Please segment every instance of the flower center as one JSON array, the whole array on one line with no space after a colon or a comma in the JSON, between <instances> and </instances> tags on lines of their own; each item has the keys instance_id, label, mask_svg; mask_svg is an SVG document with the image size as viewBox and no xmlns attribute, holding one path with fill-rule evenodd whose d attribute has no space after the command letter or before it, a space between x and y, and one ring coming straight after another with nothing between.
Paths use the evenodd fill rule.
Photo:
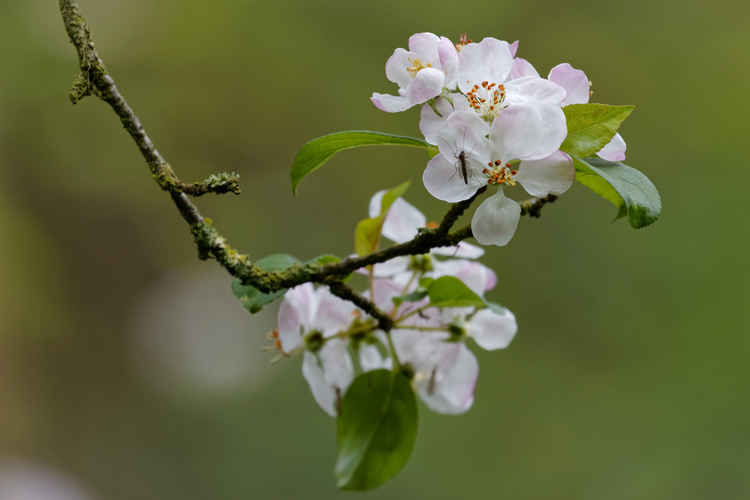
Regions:
<instances>
[{"instance_id":1,"label":"flower center","mask_svg":"<svg viewBox=\"0 0 750 500\"><path fill-rule=\"evenodd\" d=\"M484 81L480 84L475 84L470 91L465 95L470 107L486 121L491 123L501 110L506 97L506 93L504 85L486 81Z\"/></svg>"},{"instance_id":2,"label":"flower center","mask_svg":"<svg viewBox=\"0 0 750 500\"><path fill-rule=\"evenodd\" d=\"M407 72L409 72L413 79L415 78L418 72L423 69L432 67L431 63L424 64L421 60L417 59L410 59L412 65L407 68Z\"/></svg>"},{"instance_id":3,"label":"flower center","mask_svg":"<svg viewBox=\"0 0 750 500\"><path fill-rule=\"evenodd\" d=\"M504 185L515 186L518 182L514 179L518 172L517 170L513 169L510 163L503 164L499 159L493 162L488 162L488 168L483 169L483 173L488 176L488 184L493 185Z\"/></svg>"}]
</instances>

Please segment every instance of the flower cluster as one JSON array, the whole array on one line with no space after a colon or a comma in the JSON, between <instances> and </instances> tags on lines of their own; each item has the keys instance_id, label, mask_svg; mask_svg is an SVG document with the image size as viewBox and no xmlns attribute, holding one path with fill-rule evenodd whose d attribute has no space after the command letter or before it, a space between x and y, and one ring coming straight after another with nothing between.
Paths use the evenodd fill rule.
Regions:
<instances>
[{"instance_id":1,"label":"flower cluster","mask_svg":"<svg viewBox=\"0 0 750 500\"><path fill-rule=\"evenodd\" d=\"M475 260L484 253L481 248L462 242L458 246L432 249L431 254L399 258L373 266L369 290L363 294L393 319L394 327L389 333L379 330L377 322L351 304L335 296L324 286L316 287L307 283L289 290L282 301L278 316L278 328L273 333L277 348L287 355L303 352L302 371L318 404L333 417L338 413L337 405L357 374L384 368L400 367L411 375L413 386L426 404L435 411L452 414L465 412L471 407L478 373L478 362L465 343L470 339L483 349L493 350L507 347L517 332L515 316L505 308L489 303L485 306L439 307L432 304L424 289L425 284L446 276L454 277L479 298L496 286L497 278L493 271ZM425 216L405 200L398 198L389 209L382 228L382 235L396 243L412 239L420 228L428 226ZM372 196L369 215L378 216L384 191Z\"/></svg>"},{"instance_id":2,"label":"flower cluster","mask_svg":"<svg viewBox=\"0 0 750 500\"><path fill-rule=\"evenodd\" d=\"M493 38L485 38L477 43L462 37L458 45L431 33L418 33L409 38L409 51L398 47L386 63L386 77L399 86L398 96L374 93L371 99L375 106L386 112L400 112L421 104L419 127L427 142L437 146L439 153L430 160L423 174L424 185L432 195L443 201L454 202L468 199L482 186L497 186L498 190L478 207L472 219L473 235L480 244L505 245L512 239L520 219L520 204L505 196L503 187L519 184L532 196L560 195L570 188L575 176L572 158L559 150L567 134L566 119L561 107L589 102L591 84L584 72L564 63L553 68L547 78L542 78L531 63L516 56L518 41L512 44ZM612 161L625 160L625 143L619 133L598 153L601 158Z\"/></svg>"}]
</instances>

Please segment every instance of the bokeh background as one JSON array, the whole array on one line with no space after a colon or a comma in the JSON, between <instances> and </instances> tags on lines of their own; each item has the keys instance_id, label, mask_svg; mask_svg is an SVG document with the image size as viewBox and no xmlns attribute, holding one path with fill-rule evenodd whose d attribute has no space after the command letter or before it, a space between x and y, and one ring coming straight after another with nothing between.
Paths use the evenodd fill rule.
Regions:
<instances>
[{"instance_id":1,"label":"bokeh background","mask_svg":"<svg viewBox=\"0 0 750 500\"><path fill-rule=\"evenodd\" d=\"M182 0L82 0L101 54L160 149L184 179L199 179L219 169L240 171L244 195L198 200L201 207L238 248L256 257L283 250L306 259L322 253L349 254L353 230L374 191L413 179L407 198L436 220L446 207L428 197L419 180L426 156L416 149L374 149L346 152L304 182L296 199L290 193L287 170L298 147L308 139L334 130L362 128L417 135L417 111L393 116L377 111L367 99L372 91L394 91L382 72L386 58L414 32L427 30L457 38L460 33L522 40L520 53L543 71L564 60L585 69L595 86L594 101L639 106L622 130L629 144L629 163L646 172L662 191L665 213L656 225L636 232L623 221L612 223L615 209L579 185L537 220L524 220L511 246L489 250L485 261L499 272L500 284L491 297L515 310L522 329L509 350L479 354L481 367L476 403L467 416L449 417L422 411L420 433L412 461L395 480L366 498L659 499L747 498L750 487L750 403L748 399L748 227L745 217L750 176L747 159L750 10L746 2L633 0L628 2L549 1L397 2ZM108 107L92 98L73 108L65 97L77 64L53 1L24 0L0 8L0 500L320 498L343 497L334 487L335 423L317 408L301 375L299 358L274 365L261 349L276 317L274 306L251 318L232 297L229 278L212 262L199 262L187 229L167 197L157 189L137 151Z\"/></svg>"}]
</instances>

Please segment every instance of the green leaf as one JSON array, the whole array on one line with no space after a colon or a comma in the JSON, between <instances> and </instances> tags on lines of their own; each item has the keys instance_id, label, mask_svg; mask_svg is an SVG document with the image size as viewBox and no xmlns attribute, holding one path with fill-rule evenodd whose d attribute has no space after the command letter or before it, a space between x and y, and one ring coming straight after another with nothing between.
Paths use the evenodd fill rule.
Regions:
<instances>
[{"instance_id":1,"label":"green leaf","mask_svg":"<svg viewBox=\"0 0 750 500\"><path fill-rule=\"evenodd\" d=\"M566 117L568 134L560 149L565 152L578 157L585 157L595 154L611 141L620 126L633 110L635 106L616 106L600 104L574 104L563 108Z\"/></svg>"},{"instance_id":2,"label":"green leaf","mask_svg":"<svg viewBox=\"0 0 750 500\"><path fill-rule=\"evenodd\" d=\"M394 305L399 306L405 302L418 302L425 298L429 293L425 290L417 290L413 292L405 295L394 297L392 299Z\"/></svg>"},{"instance_id":3,"label":"green leaf","mask_svg":"<svg viewBox=\"0 0 750 500\"><path fill-rule=\"evenodd\" d=\"M308 142L300 149L291 167L291 180L293 192L295 195L299 184L305 176L321 167L335 154L344 150L365 146L391 145L417 147L427 149L430 153L435 147L420 139L372 131L343 131L319 137Z\"/></svg>"},{"instance_id":4,"label":"green leaf","mask_svg":"<svg viewBox=\"0 0 750 500\"><path fill-rule=\"evenodd\" d=\"M356 378L343 397L337 424L337 457L335 471L338 488L352 490L367 490L380 486L396 475L406 464L412 452L417 432L417 408L416 399L408 377L404 373L385 370L377 370L362 374Z\"/></svg>"},{"instance_id":5,"label":"green leaf","mask_svg":"<svg viewBox=\"0 0 750 500\"><path fill-rule=\"evenodd\" d=\"M390 208L395 201L405 193L411 183L407 181L385 193L382 198L380 212L378 216L360 221L357 225L355 231L354 247L358 255L362 256L367 255L375 251L379 244L380 236L385 219Z\"/></svg>"},{"instance_id":6,"label":"green leaf","mask_svg":"<svg viewBox=\"0 0 750 500\"><path fill-rule=\"evenodd\" d=\"M431 304L437 307L485 307L485 301L464 284L461 280L452 276L445 276L432 281L427 287L427 289Z\"/></svg>"},{"instance_id":7,"label":"green leaf","mask_svg":"<svg viewBox=\"0 0 750 500\"><path fill-rule=\"evenodd\" d=\"M239 279L232 280L232 289L233 293L241 302L244 307L252 314L259 312L264 306L276 300L284 294L287 290L282 290L272 293L265 293L250 285L242 285ZM273 254L258 260L255 264L266 271L279 271L300 263L300 261L291 255L283 254Z\"/></svg>"},{"instance_id":8,"label":"green leaf","mask_svg":"<svg viewBox=\"0 0 750 500\"><path fill-rule=\"evenodd\" d=\"M652 182L641 172L624 164L616 162L610 162L596 158L582 159L573 156L576 170L576 180L609 201L618 208L617 219L627 215L631 226L635 228L645 227L653 223L659 218L662 208L662 202L658 191Z\"/></svg>"}]
</instances>

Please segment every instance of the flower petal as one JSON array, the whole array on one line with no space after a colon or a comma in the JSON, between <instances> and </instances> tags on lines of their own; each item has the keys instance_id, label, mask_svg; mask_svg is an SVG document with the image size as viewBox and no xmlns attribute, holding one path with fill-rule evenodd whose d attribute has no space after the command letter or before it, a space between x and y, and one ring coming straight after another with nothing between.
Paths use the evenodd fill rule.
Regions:
<instances>
[{"instance_id":1,"label":"flower petal","mask_svg":"<svg viewBox=\"0 0 750 500\"><path fill-rule=\"evenodd\" d=\"M438 53L438 47L440 43L440 38L435 34L427 32L417 33L411 36L408 43L409 49L423 64L432 64L433 66L440 61Z\"/></svg>"},{"instance_id":2,"label":"flower petal","mask_svg":"<svg viewBox=\"0 0 750 500\"><path fill-rule=\"evenodd\" d=\"M442 153L450 158L457 158L461 152L468 153L467 159L479 164L475 167L481 171L484 167L485 162L489 160L490 145L486 138L489 132L489 125L475 113L468 111L456 111L448 117L443 127L438 130L434 137L440 151Z\"/></svg>"},{"instance_id":3,"label":"flower petal","mask_svg":"<svg viewBox=\"0 0 750 500\"><path fill-rule=\"evenodd\" d=\"M334 339L327 342L316 355L305 350L302 367L302 373L309 385L315 400L324 411L333 417L337 415L338 399L342 397L354 377L354 369L345 342L339 339Z\"/></svg>"},{"instance_id":4,"label":"flower petal","mask_svg":"<svg viewBox=\"0 0 750 500\"><path fill-rule=\"evenodd\" d=\"M549 74L548 79L565 88L567 95L561 106L566 106L572 104L584 104L589 102L590 96L590 83L585 73L581 70L573 68L569 63L563 63L553 67Z\"/></svg>"},{"instance_id":5,"label":"flower petal","mask_svg":"<svg viewBox=\"0 0 750 500\"><path fill-rule=\"evenodd\" d=\"M620 134L616 133L612 140L600 150L597 154L599 157L605 160L615 162L620 162L625 161L627 146L624 140Z\"/></svg>"},{"instance_id":6,"label":"flower petal","mask_svg":"<svg viewBox=\"0 0 750 500\"><path fill-rule=\"evenodd\" d=\"M454 43L449 39L445 37L440 37L438 48L438 53L440 64L445 75L445 81L444 86L449 89L455 89L457 82L457 77L459 57Z\"/></svg>"},{"instance_id":7,"label":"flower petal","mask_svg":"<svg viewBox=\"0 0 750 500\"><path fill-rule=\"evenodd\" d=\"M511 70L513 63L513 57L508 42L488 37L477 43L471 43L463 47L459 54L458 86L465 93L469 91L474 84L479 84L484 81L494 82L499 84L505 82Z\"/></svg>"},{"instance_id":8,"label":"flower petal","mask_svg":"<svg viewBox=\"0 0 750 500\"><path fill-rule=\"evenodd\" d=\"M511 240L517 228L520 218L520 204L504 196L502 189L498 189L496 193L484 201L478 208L474 214L471 225L474 238L481 244L503 246Z\"/></svg>"},{"instance_id":9,"label":"flower petal","mask_svg":"<svg viewBox=\"0 0 750 500\"><path fill-rule=\"evenodd\" d=\"M321 287L316 290L318 297L318 307L314 317L311 322L311 329L320 331L325 337L329 337L340 331L345 330L351 324L354 319L353 315L356 308L352 303L335 296L325 287Z\"/></svg>"},{"instance_id":10,"label":"flower petal","mask_svg":"<svg viewBox=\"0 0 750 500\"><path fill-rule=\"evenodd\" d=\"M431 253L436 255L447 256L459 259L475 259L481 257L484 253L484 249L478 246L465 242L459 242L456 246L448 247L440 247L431 249Z\"/></svg>"},{"instance_id":11,"label":"flower petal","mask_svg":"<svg viewBox=\"0 0 750 500\"><path fill-rule=\"evenodd\" d=\"M397 84L400 89L406 89L413 79L407 69L412 65L412 59L416 58L415 54L402 48L397 48L389 58L386 63L385 70L387 79L392 82Z\"/></svg>"},{"instance_id":12,"label":"flower petal","mask_svg":"<svg viewBox=\"0 0 750 500\"><path fill-rule=\"evenodd\" d=\"M479 370L478 363L474 355L461 343L448 344L443 342L442 352L437 362L429 373L421 374L415 381L419 395L428 407L437 412L445 414L459 414L464 413L470 409L474 400L474 392Z\"/></svg>"},{"instance_id":13,"label":"flower petal","mask_svg":"<svg viewBox=\"0 0 750 500\"><path fill-rule=\"evenodd\" d=\"M560 107L566 96L566 92L564 88L556 83L539 77L538 76L525 76L509 81L505 85L507 93L506 103L510 105L517 104L527 104L544 103Z\"/></svg>"},{"instance_id":14,"label":"flower petal","mask_svg":"<svg viewBox=\"0 0 750 500\"><path fill-rule=\"evenodd\" d=\"M521 184L530 195L537 197L544 197L550 194L560 195L567 191L572 185L575 179L575 170L572 159L566 154L561 151L557 151L548 157L540 160L526 161L521 162L515 179Z\"/></svg>"},{"instance_id":15,"label":"flower petal","mask_svg":"<svg viewBox=\"0 0 750 500\"><path fill-rule=\"evenodd\" d=\"M459 172L455 161L448 160L444 154L440 153L431 159L424 171L423 176L423 182L427 190L431 195L440 200L452 203L467 199L474 195L481 185L477 185L475 179L479 176L475 175L469 179L469 184L465 183L463 178Z\"/></svg>"},{"instance_id":16,"label":"flower petal","mask_svg":"<svg viewBox=\"0 0 750 500\"><path fill-rule=\"evenodd\" d=\"M408 97L404 96L396 96L388 94L373 93L370 99L373 104L380 110L391 113L401 112L409 109L413 105Z\"/></svg>"},{"instance_id":17,"label":"flower petal","mask_svg":"<svg viewBox=\"0 0 750 500\"><path fill-rule=\"evenodd\" d=\"M545 158L558 150L567 134L566 119L564 114L559 106L548 104L539 103L535 104L522 104L512 105L502 111L498 117L494 120L490 134L490 141L497 156L504 162L516 159L525 160L533 160Z\"/></svg>"},{"instance_id":18,"label":"flower petal","mask_svg":"<svg viewBox=\"0 0 750 500\"><path fill-rule=\"evenodd\" d=\"M452 259L454 260L438 261L434 261L434 271L430 273L430 277L454 276L461 281L476 294L481 295L495 287L497 281L497 277L494 271L488 267L478 262L460 259Z\"/></svg>"},{"instance_id":19,"label":"flower petal","mask_svg":"<svg viewBox=\"0 0 750 500\"><path fill-rule=\"evenodd\" d=\"M516 318L510 310L504 309L500 312L487 308L476 313L472 318L467 326L468 333L480 347L486 350L502 349L508 346L516 334L518 329Z\"/></svg>"},{"instance_id":20,"label":"flower petal","mask_svg":"<svg viewBox=\"0 0 750 500\"><path fill-rule=\"evenodd\" d=\"M401 198L397 198L391 206L386 216L382 231L383 236L397 243L403 243L413 238L417 234L418 230L426 225L426 217L415 207ZM381 207L382 198L386 191L379 191L371 198L369 208L369 215L371 218L379 216Z\"/></svg>"},{"instance_id":21,"label":"flower petal","mask_svg":"<svg viewBox=\"0 0 750 500\"><path fill-rule=\"evenodd\" d=\"M517 40L512 43L511 43L509 47L511 52L511 54L515 59L519 46L520 42L521 41Z\"/></svg>"},{"instance_id":22,"label":"flower petal","mask_svg":"<svg viewBox=\"0 0 750 500\"><path fill-rule=\"evenodd\" d=\"M278 316L279 339L285 352L289 353L301 345L303 332L308 330L316 313L318 305L318 299L312 283L305 283L287 291L281 303Z\"/></svg>"},{"instance_id":23,"label":"flower petal","mask_svg":"<svg viewBox=\"0 0 750 500\"><path fill-rule=\"evenodd\" d=\"M380 263L374 265L373 275L376 277L381 277L386 278L398 275L407 271L411 259L407 256L399 256L384 262ZM362 268L362 274L368 274L365 268Z\"/></svg>"},{"instance_id":24,"label":"flower petal","mask_svg":"<svg viewBox=\"0 0 750 500\"><path fill-rule=\"evenodd\" d=\"M408 97L412 105L421 104L439 95L442 91L445 80L445 76L442 71L434 68L426 68L419 71L414 79L406 90Z\"/></svg>"},{"instance_id":25,"label":"flower petal","mask_svg":"<svg viewBox=\"0 0 750 500\"><path fill-rule=\"evenodd\" d=\"M522 58L514 58L513 64L508 80L512 81L519 78L531 76L539 78L540 76L538 72L530 62Z\"/></svg>"}]
</instances>

